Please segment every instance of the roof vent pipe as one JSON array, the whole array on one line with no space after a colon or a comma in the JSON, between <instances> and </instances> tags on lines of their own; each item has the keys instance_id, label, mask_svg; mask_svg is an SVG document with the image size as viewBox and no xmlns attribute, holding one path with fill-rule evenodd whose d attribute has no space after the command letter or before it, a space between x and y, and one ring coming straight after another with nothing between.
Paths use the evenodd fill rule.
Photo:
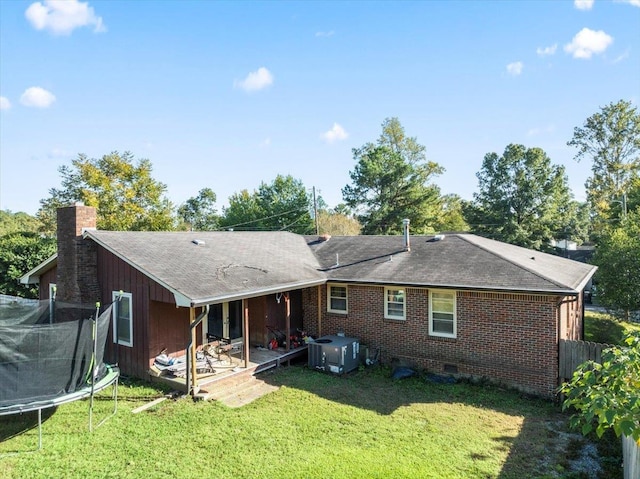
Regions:
<instances>
[{"instance_id":1,"label":"roof vent pipe","mask_svg":"<svg viewBox=\"0 0 640 479\"><path fill-rule=\"evenodd\" d=\"M403 227L404 243L404 247L405 251L410 251L410 247L409 228L410 220L408 219L403 219Z\"/></svg>"}]
</instances>

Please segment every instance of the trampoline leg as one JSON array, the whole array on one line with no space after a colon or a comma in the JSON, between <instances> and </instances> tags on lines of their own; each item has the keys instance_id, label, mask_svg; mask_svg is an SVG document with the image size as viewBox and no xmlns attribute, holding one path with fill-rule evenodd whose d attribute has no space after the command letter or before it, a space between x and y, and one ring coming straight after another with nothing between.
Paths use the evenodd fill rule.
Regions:
<instances>
[{"instance_id":1,"label":"trampoline leg","mask_svg":"<svg viewBox=\"0 0 640 479\"><path fill-rule=\"evenodd\" d=\"M42 450L42 424L41 409L38 409L38 450Z\"/></svg>"}]
</instances>

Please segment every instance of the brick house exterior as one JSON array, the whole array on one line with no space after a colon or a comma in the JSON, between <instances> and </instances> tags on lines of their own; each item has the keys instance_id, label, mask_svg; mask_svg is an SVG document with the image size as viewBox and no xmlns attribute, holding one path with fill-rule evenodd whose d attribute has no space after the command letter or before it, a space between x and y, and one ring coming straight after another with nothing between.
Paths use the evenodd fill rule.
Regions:
<instances>
[{"instance_id":1,"label":"brick house exterior","mask_svg":"<svg viewBox=\"0 0 640 479\"><path fill-rule=\"evenodd\" d=\"M246 352L250 346L267 344L271 328L294 330L300 327L315 336L340 333L355 337L384 363L398 361L434 372L484 378L541 396L553 397L558 383L558 340L583 338L583 292L595 271L593 266L472 235L410 236L407 228L403 236L307 237L284 232L107 232L95 231L95 209L80 205L58 210L58 254L23 276L22 283L39 283L41 299L48 298L55 282L59 301L108 303L124 295L127 302L128 331L123 341L115 330L115 315L106 359L117 360L124 374L147 379L149 366L161 351L174 355L185 354L191 337L199 345L220 318L211 316L213 311L239 316L230 331L243 338Z\"/></svg>"}]
</instances>

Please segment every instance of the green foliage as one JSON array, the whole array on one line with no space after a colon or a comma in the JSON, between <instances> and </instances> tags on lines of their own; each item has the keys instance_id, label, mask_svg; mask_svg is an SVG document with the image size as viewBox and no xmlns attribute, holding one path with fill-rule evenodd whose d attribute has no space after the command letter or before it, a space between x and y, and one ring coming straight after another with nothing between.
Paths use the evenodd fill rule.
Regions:
<instances>
[{"instance_id":1,"label":"green foliage","mask_svg":"<svg viewBox=\"0 0 640 479\"><path fill-rule=\"evenodd\" d=\"M38 298L38 287L27 288L18 282L19 278L54 254L56 250L56 242L54 238L44 237L39 234L31 232L15 232L0 237L0 293L30 298Z\"/></svg>"},{"instance_id":2,"label":"green foliage","mask_svg":"<svg viewBox=\"0 0 640 479\"><path fill-rule=\"evenodd\" d=\"M424 146L420 145L414 137L407 137L397 117L384 120L382 127L382 133L376 144L368 143L361 147L352 149L356 167L350 174L352 184L345 186L342 190L343 198L348 206L360 212L357 218L363 226L363 234L395 234L402 231L402 219L407 218L411 220L412 231L419 233L432 232L441 212L440 191L438 187L430 183L433 177L441 173L445 170L435 162L427 161Z\"/></svg>"},{"instance_id":3,"label":"green foliage","mask_svg":"<svg viewBox=\"0 0 640 479\"><path fill-rule=\"evenodd\" d=\"M150 161L145 159L136 161L131 153L127 152L121 155L116 151L97 159L89 158L82 154L72 161L71 166L63 165L59 169L62 179L60 189L54 188L50 189L50 197L40 201L41 207L37 215L43 223L45 232L55 233L56 209L61 206L69 206L77 201L97 208L97 228L104 230L132 230L136 231L147 230L151 231L170 230L175 228L172 203L165 197L166 185L151 178L152 166Z\"/></svg>"},{"instance_id":4,"label":"green foliage","mask_svg":"<svg viewBox=\"0 0 640 479\"><path fill-rule=\"evenodd\" d=\"M10 233L19 232L35 232L39 231L41 225L37 218L22 212L13 213L8 210L0 210L0 237Z\"/></svg>"},{"instance_id":5,"label":"green foliage","mask_svg":"<svg viewBox=\"0 0 640 479\"><path fill-rule=\"evenodd\" d=\"M485 156L481 170L477 174L479 182L479 192L474 194L474 202L465 209L465 218L470 224L473 232L498 240L530 248L541 250L548 249L551 240L559 237L564 239L572 229L571 225L578 222L577 218L578 206L573 206L564 167L552 165L550 159L541 148L527 148L523 145L511 144L506 147L502 157L495 153L489 153Z\"/></svg>"},{"instance_id":6,"label":"green foliage","mask_svg":"<svg viewBox=\"0 0 640 479\"><path fill-rule=\"evenodd\" d=\"M640 444L640 333L632 333L625 339L626 347L612 347L602 352L602 364L589 361L581 365L574 374L571 381L563 385L559 390L567 396L563 404L563 409L574 408L577 412L571 416L570 424L575 428L579 427L584 435L594 430L600 438L607 429L612 429L618 437L622 434L632 437Z\"/></svg>"},{"instance_id":7,"label":"green foliage","mask_svg":"<svg viewBox=\"0 0 640 479\"><path fill-rule=\"evenodd\" d=\"M267 230L271 231L280 230L303 234L312 233L315 229L311 214L311 198L301 181L289 176L278 175L271 184L262 183L257 191L250 193L246 190L236 193L229 198L229 206L223 209L223 216L220 220L220 226L224 228L232 228L236 230Z\"/></svg>"},{"instance_id":8,"label":"green foliage","mask_svg":"<svg viewBox=\"0 0 640 479\"><path fill-rule=\"evenodd\" d=\"M361 226L359 222L356 219L349 215L331 210L324 209L318 211L318 224L319 234L327 234L335 236L351 236L360 234Z\"/></svg>"},{"instance_id":9,"label":"green foliage","mask_svg":"<svg viewBox=\"0 0 640 479\"><path fill-rule=\"evenodd\" d=\"M640 210L629 213L627 219L622 221L619 227L606 229L604 234L596 249L593 261L599 268L596 275L598 300L600 304L614 311L619 311L623 318L628 320L632 311L640 311Z\"/></svg>"},{"instance_id":10,"label":"green foliage","mask_svg":"<svg viewBox=\"0 0 640 479\"><path fill-rule=\"evenodd\" d=\"M177 212L180 219L184 222L188 229L196 231L208 231L217 230L219 226L219 217L215 205L217 198L215 192L209 188L204 188L199 191L198 196L189 198L185 203L178 208Z\"/></svg>"},{"instance_id":11,"label":"green foliage","mask_svg":"<svg viewBox=\"0 0 640 479\"><path fill-rule=\"evenodd\" d=\"M595 216L595 226L597 233L614 219L620 219L623 215L621 202L623 197L631 188L632 183L640 174L640 114L630 102L621 100L616 103L611 103L587 119L582 127L575 127L572 139L566 144L579 148L575 158L579 161L586 158L592 160L592 175L586 183L588 201Z\"/></svg>"},{"instance_id":12,"label":"green foliage","mask_svg":"<svg viewBox=\"0 0 640 479\"><path fill-rule=\"evenodd\" d=\"M637 323L620 320L607 313L590 310L586 310L584 318L584 340L589 341L613 345L624 345L624 340L627 335L635 331L640 333L640 323Z\"/></svg>"},{"instance_id":13,"label":"green foliage","mask_svg":"<svg viewBox=\"0 0 640 479\"><path fill-rule=\"evenodd\" d=\"M470 228L464 217L464 212L463 208L464 202L458 195L450 194L442 197L441 201L442 207L442 211L434 226L436 231L443 232L443 231L460 232L469 231Z\"/></svg>"}]
</instances>

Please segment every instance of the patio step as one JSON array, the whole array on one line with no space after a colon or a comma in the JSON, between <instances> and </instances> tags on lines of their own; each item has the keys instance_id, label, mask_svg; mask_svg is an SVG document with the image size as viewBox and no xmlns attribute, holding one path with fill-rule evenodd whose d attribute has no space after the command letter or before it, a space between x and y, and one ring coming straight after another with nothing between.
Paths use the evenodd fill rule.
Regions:
<instances>
[{"instance_id":1,"label":"patio step","mask_svg":"<svg viewBox=\"0 0 640 479\"><path fill-rule=\"evenodd\" d=\"M260 379L254 376L248 376L242 381L232 384L212 384L212 390L202 395L201 399L208 400L216 400L229 407L234 408L243 406L265 395L278 389L278 387L271 385Z\"/></svg>"}]
</instances>

